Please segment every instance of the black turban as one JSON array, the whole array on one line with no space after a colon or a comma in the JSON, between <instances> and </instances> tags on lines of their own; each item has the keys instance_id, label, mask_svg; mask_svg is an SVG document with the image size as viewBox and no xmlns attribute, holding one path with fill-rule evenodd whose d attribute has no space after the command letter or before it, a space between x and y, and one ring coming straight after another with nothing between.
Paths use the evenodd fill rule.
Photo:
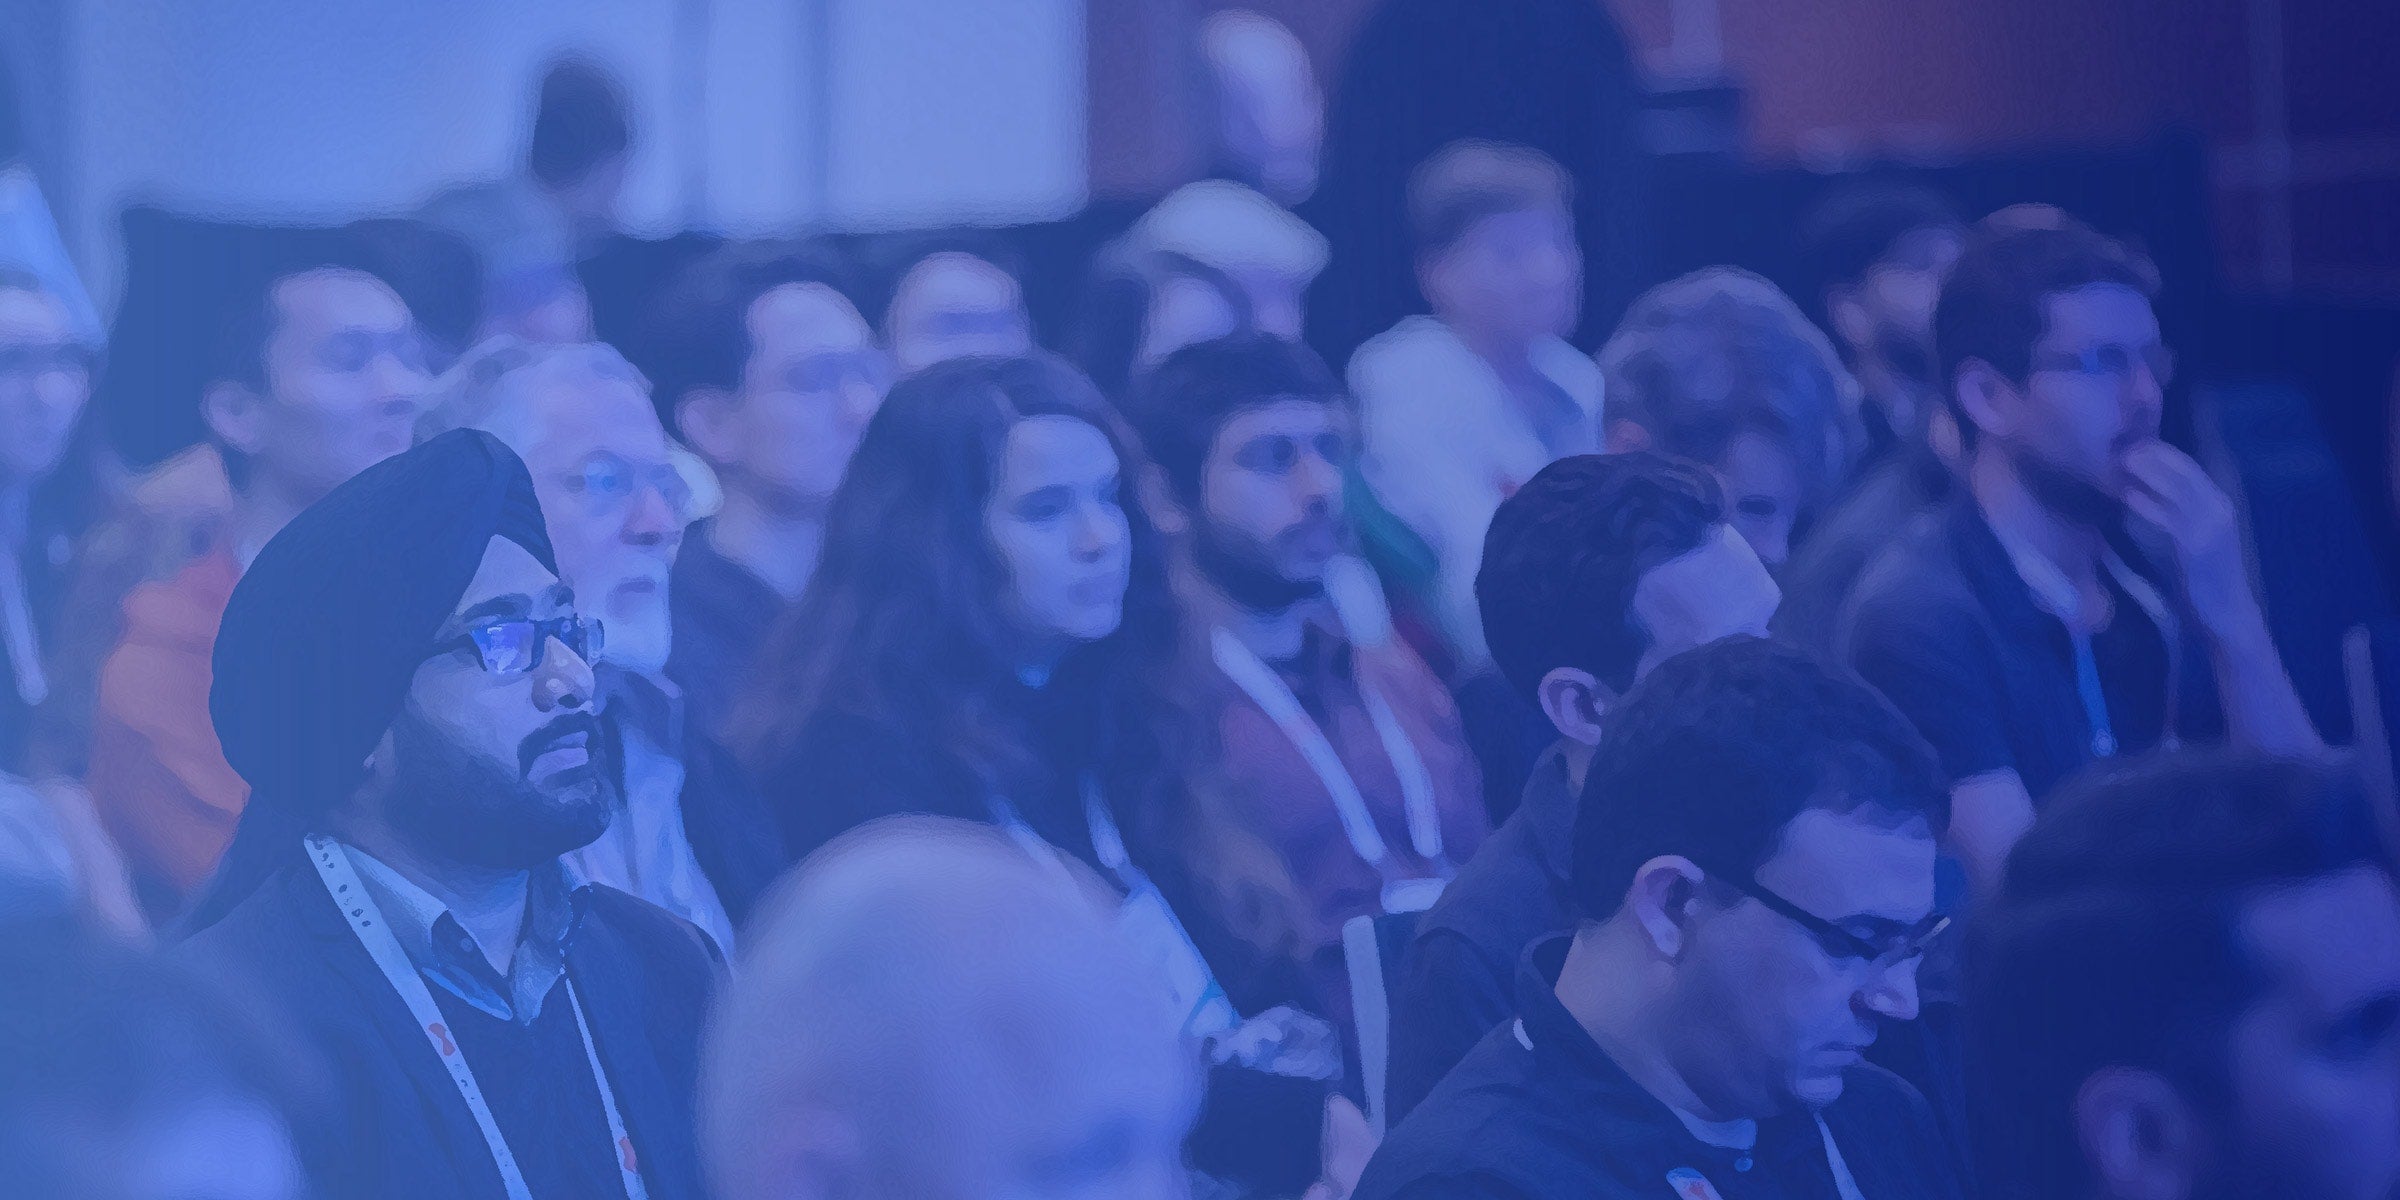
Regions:
<instances>
[{"instance_id":1,"label":"black turban","mask_svg":"<svg viewBox=\"0 0 2400 1200\"><path fill-rule=\"evenodd\" d=\"M529 473L515 453L486 433L468 430L445 434L360 473L296 517L262 549L231 595L214 648L210 711L226 759L253 788L236 836L197 923L206 925L250 890L363 781L363 765L397 715L442 623L455 611L494 536L518 543L555 574L555 561Z\"/></svg>"}]
</instances>

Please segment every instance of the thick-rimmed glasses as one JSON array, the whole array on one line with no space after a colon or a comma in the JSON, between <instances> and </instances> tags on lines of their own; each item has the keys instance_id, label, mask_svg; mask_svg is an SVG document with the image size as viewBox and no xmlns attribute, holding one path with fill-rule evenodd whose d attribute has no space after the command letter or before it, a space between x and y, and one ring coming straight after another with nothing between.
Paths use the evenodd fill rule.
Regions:
<instances>
[{"instance_id":1,"label":"thick-rimmed glasses","mask_svg":"<svg viewBox=\"0 0 2400 1200\"><path fill-rule=\"evenodd\" d=\"M1835 959L1884 970L1918 960L1951 923L1951 917L1938 914L1912 926L1875 938L1862 936L1806 910L1745 875L1727 872L1710 872L1712 876L1810 933L1823 951Z\"/></svg>"}]
</instances>

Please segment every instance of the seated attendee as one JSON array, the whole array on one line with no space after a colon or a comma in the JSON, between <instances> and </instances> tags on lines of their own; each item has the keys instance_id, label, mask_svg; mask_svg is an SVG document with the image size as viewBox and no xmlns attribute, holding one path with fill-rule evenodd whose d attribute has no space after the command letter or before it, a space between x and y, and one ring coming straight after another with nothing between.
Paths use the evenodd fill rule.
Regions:
<instances>
[{"instance_id":1,"label":"seated attendee","mask_svg":"<svg viewBox=\"0 0 2400 1200\"><path fill-rule=\"evenodd\" d=\"M673 577L674 656L668 673L683 686L703 730L722 731L755 671L770 630L797 604L817 566L827 506L865 427L892 381L892 364L827 264L804 254L733 247L694 268L662 301L669 329L655 370L659 397L683 437L714 470L725 494L719 512L691 528Z\"/></svg>"},{"instance_id":2,"label":"seated attendee","mask_svg":"<svg viewBox=\"0 0 2400 1200\"><path fill-rule=\"evenodd\" d=\"M1181 639L1163 545L1140 499L1143 461L1114 413L1086 380L1055 359L956 359L903 379L869 428L830 514L820 577L778 634L742 713L747 727L735 745L782 811L793 848L803 854L862 823L891 814L924 813L992 824L1086 864L1118 888L1161 977L1172 981L1188 1032L1222 1051L1210 1114L1194 1153L1215 1173L1297 1193L1318 1176L1329 1081L1340 1073L1341 1043L1297 969L1291 898L1271 853L1192 777L1201 739L1181 715Z\"/></svg>"},{"instance_id":3,"label":"seated attendee","mask_svg":"<svg viewBox=\"0 0 2400 1200\"><path fill-rule=\"evenodd\" d=\"M1298 206L1316 189L1324 130L1324 100L1306 48L1285 24L1245 8L1212 12L1201 24L1202 54L1215 89L1217 124L1213 173L1253 188L1287 208Z\"/></svg>"},{"instance_id":4,"label":"seated attendee","mask_svg":"<svg viewBox=\"0 0 2400 1200\"><path fill-rule=\"evenodd\" d=\"M356 270L326 267L283 274L229 317L203 404L205 418L234 489L234 503L207 553L167 580L139 586L124 603L124 633L100 671L88 785L105 824L123 848L146 902L160 915L177 912L215 868L230 839L249 789L221 753L207 714L211 649L228 596L260 548L293 517L362 469L408 448L429 378L411 311L384 282Z\"/></svg>"},{"instance_id":5,"label":"seated attendee","mask_svg":"<svg viewBox=\"0 0 2400 1200\"><path fill-rule=\"evenodd\" d=\"M1473 585L1485 529L1500 501L1552 460L1599 448L1602 381L1592 362L1562 340L1577 322L1583 283L1567 176L1551 159L1523 147L1466 141L1445 149L1418 169L1409 187L1408 210L1415 241L1417 278L1432 315L1409 317L1357 350L1347 374L1362 411L1363 475L1384 507L1422 539L1439 564L1430 595L1418 597L1465 668L1487 663Z\"/></svg>"},{"instance_id":6,"label":"seated attendee","mask_svg":"<svg viewBox=\"0 0 2400 1200\"><path fill-rule=\"evenodd\" d=\"M1065 353L1107 397L1123 400L1160 361L1188 345L1256 330L1249 301L1237 283L1221 271L1183 255L1140 250L1121 241L1097 254L1083 288Z\"/></svg>"},{"instance_id":7,"label":"seated attendee","mask_svg":"<svg viewBox=\"0 0 2400 1200\"><path fill-rule=\"evenodd\" d=\"M1182 1148L1199 1103L1199 1058L1175 1032L1179 1019L1139 949L1113 919L1113 898L1099 879L1037 857L990 827L931 818L889 818L837 841L772 894L715 1012L704 1054L700 1128L710 1177L723 1200L976 1200L1005 1196L1153 1200L1186 1195Z\"/></svg>"},{"instance_id":8,"label":"seated attendee","mask_svg":"<svg viewBox=\"0 0 2400 1200\"><path fill-rule=\"evenodd\" d=\"M1821 334L1774 285L1745 271L1721 267L1697 272L1654 289L1640 297L1597 357L1609 383L1609 442L1614 449L1652 449L1711 467L1723 481L1735 526L1769 567L1780 567L1789 556L1795 527L1833 498L1847 479L1857 454L1857 387Z\"/></svg>"},{"instance_id":9,"label":"seated attendee","mask_svg":"<svg viewBox=\"0 0 2400 1200\"><path fill-rule=\"evenodd\" d=\"M976 355L1015 356L1033 349L1031 324L1017 278L989 259L965 251L945 250L929 254L909 266L896 283L884 316L884 334L899 373L906 374L947 359Z\"/></svg>"},{"instance_id":10,"label":"seated attendee","mask_svg":"<svg viewBox=\"0 0 2400 1200\"><path fill-rule=\"evenodd\" d=\"M1976 916L1969 963L1979 1182L1990 1200L2203 1200L2270 1197L2382 1200L2400 1193L2400 884L2360 779L2348 768L2220 750L2172 755L2097 772L2056 794L2016 850L1997 898Z\"/></svg>"},{"instance_id":11,"label":"seated attendee","mask_svg":"<svg viewBox=\"0 0 2400 1200\"><path fill-rule=\"evenodd\" d=\"M1573 456L1546 468L1500 507L1485 543L1477 585L1487 637L1514 707L1539 722L1548 747L1522 774L1522 800L1419 924L1391 998L1390 1112L1407 1113L1483 1038L1517 1012L1516 973L1525 946L1575 927L1569 854L1577 807L1595 747L1619 699L1650 669L1675 654L1737 634L1763 635L1778 603L1777 587L1744 541L1730 529L1716 481L1696 466L1645 453Z\"/></svg>"},{"instance_id":12,"label":"seated attendee","mask_svg":"<svg viewBox=\"0 0 2400 1200\"><path fill-rule=\"evenodd\" d=\"M1490 1033L1388 1138L1355 1194L1362 1200L1472 1197L1527 1198L1960 1196L1955 1165L1922 1097L1861 1058L1883 1024L1916 1017L1916 961L1945 920L1934 912L1934 861L1948 802L1930 749L1892 708L1854 676L1803 651L1756 639L1732 639L1664 661L1612 711L1590 769L1572 843L1576 932L1536 944L1523 959L1517 1019Z\"/></svg>"},{"instance_id":13,"label":"seated attendee","mask_svg":"<svg viewBox=\"0 0 2400 1200\"><path fill-rule=\"evenodd\" d=\"M692 925L609 886L581 883L560 859L600 836L619 804L611 744L593 707L601 625L581 615L557 573L532 479L516 456L488 434L460 430L371 468L298 516L261 551L230 600L216 645L210 706L227 755L255 789L235 841L178 954L248 986L273 1005L291 1041L323 1057L336 1086L319 1113L330 1146L328 1196L701 1196L692 1121L699 1029L719 961Z\"/></svg>"},{"instance_id":14,"label":"seated attendee","mask_svg":"<svg viewBox=\"0 0 2400 1200\"><path fill-rule=\"evenodd\" d=\"M51 695L51 674L57 664L50 649L78 542L95 518L102 499L88 443L92 431L84 416L91 391L94 349L79 339L66 306L32 276L0 267L0 772L26 775L33 714Z\"/></svg>"},{"instance_id":15,"label":"seated attendee","mask_svg":"<svg viewBox=\"0 0 2400 1200\"><path fill-rule=\"evenodd\" d=\"M6 1194L19 1200L300 1200L319 1195L297 1154L294 1124L305 1124L321 1089L307 1056L279 1037L265 1014L244 1011L236 997L206 979L60 922L0 923L0 1007L0 1162L7 1172Z\"/></svg>"},{"instance_id":16,"label":"seated attendee","mask_svg":"<svg viewBox=\"0 0 2400 1200\"><path fill-rule=\"evenodd\" d=\"M1124 245L1136 253L1182 256L1223 274L1240 291L1256 330L1296 341L1303 337L1307 290L1327 261L1325 239L1293 214L1249 188L1225 180L1207 180L1177 189L1141 218L1125 236Z\"/></svg>"},{"instance_id":17,"label":"seated attendee","mask_svg":"<svg viewBox=\"0 0 2400 1200\"><path fill-rule=\"evenodd\" d=\"M1940 752L1956 804L1953 844L1979 891L1996 882L2006 853L2053 785L2090 760L2222 736L2261 750L2298 753L2320 745L2281 663L2250 581L2234 506L2193 459L2158 438L2171 361L2151 305L2155 273L2120 246L2077 223L2030 224L1992 219L1979 226L1945 285L1936 319L1937 342L1964 448L1962 492L1912 527L1862 578L1841 635L1853 663L1915 721Z\"/></svg>"},{"instance_id":18,"label":"seated attendee","mask_svg":"<svg viewBox=\"0 0 2400 1200\"><path fill-rule=\"evenodd\" d=\"M609 631L607 661L596 665L604 714L620 743L624 806L601 837L566 858L582 877L648 900L696 924L726 951L756 896L786 864L774 822L727 753L693 723L681 689L665 675L671 647L670 577L694 503L692 486L679 474L643 378L611 348L588 344L561 348L494 347L419 424L429 434L472 426L497 436L525 461L546 514L562 578Z\"/></svg>"},{"instance_id":19,"label":"seated attendee","mask_svg":"<svg viewBox=\"0 0 2400 1200\"><path fill-rule=\"evenodd\" d=\"M1342 927L1351 917L1423 909L1485 836L1480 777L1447 690L1404 643L1375 631L1354 631L1328 589L1328 576L1354 538L1343 503L1354 429L1350 402L1323 361L1301 346L1262 334L1202 343L1167 358L1128 407L1186 525L1191 568L1184 587L1215 728L1216 768L1239 820L1277 851L1308 905L1302 945L1329 998L1343 996Z\"/></svg>"},{"instance_id":20,"label":"seated attendee","mask_svg":"<svg viewBox=\"0 0 2400 1200\"><path fill-rule=\"evenodd\" d=\"M1867 440L1864 458L1870 464L1923 442L1929 417L1944 406L1937 380L1932 335L1933 314L1944 277L1960 251L1965 227L1949 203L1925 188L1897 184L1863 184L1836 192L1804 218L1801 237L1807 277L1799 295L1834 339L1863 395L1861 415Z\"/></svg>"}]
</instances>

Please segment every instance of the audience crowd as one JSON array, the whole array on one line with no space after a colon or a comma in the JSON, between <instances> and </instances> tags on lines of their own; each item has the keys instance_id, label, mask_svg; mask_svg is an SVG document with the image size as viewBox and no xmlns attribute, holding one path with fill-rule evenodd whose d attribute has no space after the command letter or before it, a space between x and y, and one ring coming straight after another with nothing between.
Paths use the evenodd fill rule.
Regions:
<instances>
[{"instance_id":1,"label":"audience crowd","mask_svg":"<svg viewBox=\"0 0 2400 1200\"><path fill-rule=\"evenodd\" d=\"M1614 330L1585 331L1590 172L1519 141L1446 138L1390 181L1406 246L1347 275L1413 277L1424 304L1333 364L1310 348L1311 285L1358 238L1294 215L1317 184L1325 102L1287 30L1246 13L1207 23L1223 160L1064 273L1082 284L1065 328L1036 327L1024 261L968 238L869 263L833 242L722 245L596 310L582 271L610 238L631 132L607 75L571 62L546 81L521 177L445 192L419 215L474 250L481 312L468 345L434 335L371 247L283 265L214 315L195 446L137 470L112 450L91 397L107 363L65 282L0 267L0 1192L38 1198L909 1198L2112 1200L2400 1197L2400 825L2371 768L2321 739L2271 638L2237 501L2163 432L2177 373L2154 304L2179 281L2067 212L2027 206L1972 220L1912 185L1839 191L1798 232L1810 294L1722 265L1641 294Z\"/></svg>"}]
</instances>

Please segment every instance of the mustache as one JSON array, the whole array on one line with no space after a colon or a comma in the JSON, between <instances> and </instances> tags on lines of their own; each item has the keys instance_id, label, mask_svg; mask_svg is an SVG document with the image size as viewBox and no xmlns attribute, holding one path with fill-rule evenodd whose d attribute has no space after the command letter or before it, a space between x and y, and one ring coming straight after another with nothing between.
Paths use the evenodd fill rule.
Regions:
<instances>
[{"instance_id":1,"label":"mustache","mask_svg":"<svg viewBox=\"0 0 2400 1200\"><path fill-rule=\"evenodd\" d=\"M563 714L521 740L518 753L521 776L529 776L534 761L558 743L578 734L584 735L587 753L597 762L601 752L601 725L596 715L586 712Z\"/></svg>"}]
</instances>

